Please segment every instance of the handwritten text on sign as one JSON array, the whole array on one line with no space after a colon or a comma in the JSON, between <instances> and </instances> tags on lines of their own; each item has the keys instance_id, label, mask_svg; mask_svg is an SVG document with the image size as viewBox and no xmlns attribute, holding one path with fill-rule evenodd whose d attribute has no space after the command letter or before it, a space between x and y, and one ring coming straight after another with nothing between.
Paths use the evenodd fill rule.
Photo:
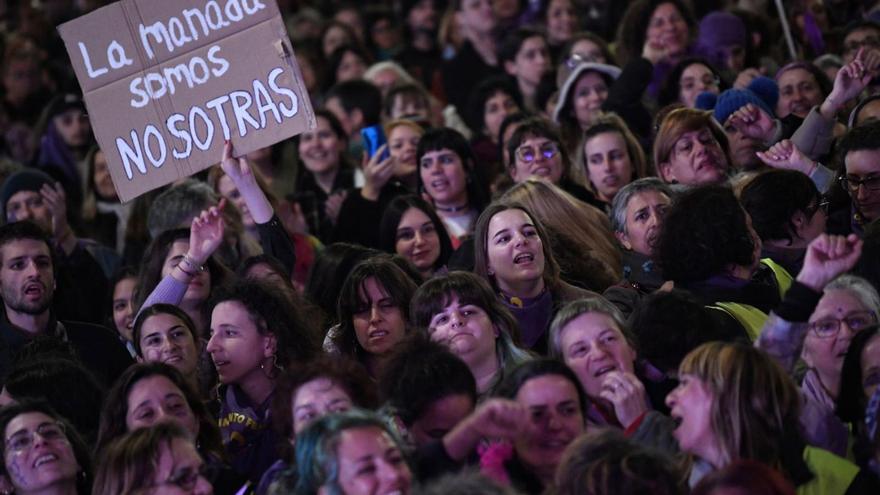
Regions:
<instances>
[{"instance_id":1,"label":"handwritten text on sign","mask_svg":"<svg viewBox=\"0 0 880 495\"><path fill-rule=\"evenodd\" d=\"M105 152L119 196L124 201L218 162L224 140L232 139L239 154L264 147L313 127L314 116L277 7L272 0L123 0L59 27L82 88L99 144Z\"/></svg>"}]
</instances>

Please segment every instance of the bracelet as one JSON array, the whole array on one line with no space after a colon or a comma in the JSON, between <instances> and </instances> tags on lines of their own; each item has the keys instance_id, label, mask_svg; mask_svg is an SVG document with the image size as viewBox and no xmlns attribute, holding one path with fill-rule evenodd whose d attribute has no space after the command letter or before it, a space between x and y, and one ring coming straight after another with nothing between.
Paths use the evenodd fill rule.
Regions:
<instances>
[{"instance_id":1,"label":"bracelet","mask_svg":"<svg viewBox=\"0 0 880 495\"><path fill-rule=\"evenodd\" d=\"M186 263L193 272L199 272L205 271L205 266L196 264L192 258L187 254L182 257L181 263ZM189 274L191 273L184 270L184 272ZM195 276L195 273L193 273L190 275ZM177 265L180 266L180 264Z\"/></svg>"},{"instance_id":2,"label":"bracelet","mask_svg":"<svg viewBox=\"0 0 880 495\"><path fill-rule=\"evenodd\" d=\"M197 273L191 272L188 271L184 269L181 263L178 263L176 266L179 270L188 276L192 278L196 278Z\"/></svg>"}]
</instances>

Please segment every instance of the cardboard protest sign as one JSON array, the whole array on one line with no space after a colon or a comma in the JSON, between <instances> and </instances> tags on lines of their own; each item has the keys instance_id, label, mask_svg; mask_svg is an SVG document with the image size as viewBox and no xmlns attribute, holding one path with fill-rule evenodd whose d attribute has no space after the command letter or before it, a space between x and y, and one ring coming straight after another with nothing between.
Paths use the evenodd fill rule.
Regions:
<instances>
[{"instance_id":1,"label":"cardboard protest sign","mask_svg":"<svg viewBox=\"0 0 880 495\"><path fill-rule=\"evenodd\" d=\"M315 127L315 117L278 8L274 0L121 0L58 27L79 81L98 144L105 153L118 197L124 201L220 162L224 140L232 139L237 155L253 151Z\"/></svg>"}]
</instances>

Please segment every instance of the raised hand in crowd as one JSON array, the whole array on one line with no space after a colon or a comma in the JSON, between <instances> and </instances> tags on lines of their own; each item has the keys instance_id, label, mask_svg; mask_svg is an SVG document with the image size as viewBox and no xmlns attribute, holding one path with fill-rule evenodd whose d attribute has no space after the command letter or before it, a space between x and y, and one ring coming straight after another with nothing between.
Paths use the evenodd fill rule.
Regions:
<instances>
[{"instance_id":1,"label":"raised hand in crowd","mask_svg":"<svg viewBox=\"0 0 880 495\"><path fill-rule=\"evenodd\" d=\"M644 386L634 374L623 371L611 371L603 376L600 393L600 397L612 403L617 419L625 429L646 412L650 410L646 397L646 391Z\"/></svg>"},{"instance_id":2,"label":"raised hand in crowd","mask_svg":"<svg viewBox=\"0 0 880 495\"><path fill-rule=\"evenodd\" d=\"M232 142L227 140L224 146L223 155L221 166L224 172L235 185L245 202L255 223L262 224L270 221L274 213L273 207L259 185L249 163L245 157L235 157Z\"/></svg>"},{"instance_id":3,"label":"raised hand in crowd","mask_svg":"<svg viewBox=\"0 0 880 495\"><path fill-rule=\"evenodd\" d=\"M526 407L515 401L499 398L493 398L486 401L448 433L443 437L443 444L450 457L455 460L464 460L482 439L499 439L512 440L518 436L525 427L529 419Z\"/></svg>"},{"instance_id":4,"label":"raised hand in crowd","mask_svg":"<svg viewBox=\"0 0 880 495\"><path fill-rule=\"evenodd\" d=\"M795 280L817 291L822 291L826 285L837 277L853 268L858 261L862 251L863 241L854 234L845 237L825 234L821 234L808 245L803 267Z\"/></svg>"},{"instance_id":5,"label":"raised hand in crowd","mask_svg":"<svg viewBox=\"0 0 880 495\"><path fill-rule=\"evenodd\" d=\"M773 138L776 125L774 119L768 114L753 103L748 103L737 110L728 117L727 122L724 123L725 127L731 125L737 129L740 133L748 137L766 142Z\"/></svg>"},{"instance_id":6,"label":"raised hand in crowd","mask_svg":"<svg viewBox=\"0 0 880 495\"><path fill-rule=\"evenodd\" d=\"M774 168L799 171L809 176L816 168L818 164L805 155L801 151L793 142L787 139L775 144L765 151L756 152L759 159L769 166Z\"/></svg>"},{"instance_id":7,"label":"raised hand in crowd","mask_svg":"<svg viewBox=\"0 0 880 495\"><path fill-rule=\"evenodd\" d=\"M832 89L821 105L819 111L828 120L834 119L837 113L846 103L860 95L880 69L880 53L873 50L866 50L863 46L852 61L844 66L837 72Z\"/></svg>"},{"instance_id":8,"label":"raised hand in crowd","mask_svg":"<svg viewBox=\"0 0 880 495\"><path fill-rule=\"evenodd\" d=\"M349 191L341 190L330 194L325 202L325 214L332 224L336 224L342 206Z\"/></svg>"},{"instance_id":9,"label":"raised hand in crowd","mask_svg":"<svg viewBox=\"0 0 880 495\"><path fill-rule=\"evenodd\" d=\"M394 158L389 154L386 158L382 159L383 155L388 148L387 143L377 149L373 156L368 158L366 152L363 153L362 162L362 167L365 178L365 183L361 191L362 198L372 201L377 201L381 190L393 175L394 169Z\"/></svg>"},{"instance_id":10,"label":"raised hand in crowd","mask_svg":"<svg viewBox=\"0 0 880 495\"><path fill-rule=\"evenodd\" d=\"M51 213L52 238L60 246L64 253L69 255L76 246L77 239L73 231L68 222L67 215L67 209L66 194L62 186L59 182L55 182L54 185L44 184L39 192Z\"/></svg>"},{"instance_id":11,"label":"raised hand in crowd","mask_svg":"<svg viewBox=\"0 0 880 495\"><path fill-rule=\"evenodd\" d=\"M193 219L191 226L189 249L182 260L177 266L178 270L171 273L182 272L189 277L193 277L202 270L209 257L217 250L224 238L225 224L222 217L222 210L225 206L227 200L221 199L219 204L201 212L199 216Z\"/></svg>"},{"instance_id":12,"label":"raised hand in crowd","mask_svg":"<svg viewBox=\"0 0 880 495\"><path fill-rule=\"evenodd\" d=\"M746 68L739 73L736 78L733 84L733 89L746 89L753 80L758 77L762 75L759 69L755 68Z\"/></svg>"}]
</instances>

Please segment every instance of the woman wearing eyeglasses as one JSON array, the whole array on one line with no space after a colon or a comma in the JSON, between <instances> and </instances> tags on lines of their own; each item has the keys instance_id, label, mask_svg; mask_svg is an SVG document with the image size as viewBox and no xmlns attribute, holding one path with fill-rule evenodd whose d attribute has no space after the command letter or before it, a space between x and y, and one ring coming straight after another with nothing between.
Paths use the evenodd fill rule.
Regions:
<instances>
[{"instance_id":1,"label":"woman wearing eyeglasses","mask_svg":"<svg viewBox=\"0 0 880 495\"><path fill-rule=\"evenodd\" d=\"M841 387L841 372L845 355L854 335L877 322L877 315L880 310L880 296L870 283L856 276L840 275L851 269L861 255L862 243L854 234L848 237L830 236L822 234L809 245L803 267L779 307L771 313L755 344L776 359L791 374L795 374L795 363L801 358L809 367L800 382L801 391L805 399L801 421L808 442L840 455L846 455L848 445L849 429L835 414L835 403Z\"/></svg>"},{"instance_id":2,"label":"woman wearing eyeglasses","mask_svg":"<svg viewBox=\"0 0 880 495\"><path fill-rule=\"evenodd\" d=\"M509 161L508 173L515 183L520 183L532 178L546 180L556 185L576 198L601 209L602 202L596 199L595 195L575 181L577 171L571 165L570 159L559 134L549 121L539 118L530 118L520 124L508 141L506 151Z\"/></svg>"},{"instance_id":3,"label":"woman wearing eyeglasses","mask_svg":"<svg viewBox=\"0 0 880 495\"><path fill-rule=\"evenodd\" d=\"M0 492L7 493L48 494L65 495L89 495L91 488L91 462L87 448L74 429L65 422L47 403L40 401L26 401L1 409L0 414L0 444L4 460L0 467Z\"/></svg>"},{"instance_id":4,"label":"woman wearing eyeglasses","mask_svg":"<svg viewBox=\"0 0 880 495\"><path fill-rule=\"evenodd\" d=\"M852 232L862 236L866 225L880 218L880 122L871 122L852 129L844 136L838 145L839 156L843 157L844 173L839 180L840 185L848 194L851 200L851 209L831 215L829 231L837 233L845 233Z\"/></svg>"},{"instance_id":5,"label":"woman wearing eyeglasses","mask_svg":"<svg viewBox=\"0 0 880 495\"><path fill-rule=\"evenodd\" d=\"M214 490L204 474L205 470L204 462L199 455L188 432L177 423L162 422L152 427L138 429L121 437L108 446L101 457L95 483L94 495L142 494L175 494L212 495Z\"/></svg>"}]
</instances>

